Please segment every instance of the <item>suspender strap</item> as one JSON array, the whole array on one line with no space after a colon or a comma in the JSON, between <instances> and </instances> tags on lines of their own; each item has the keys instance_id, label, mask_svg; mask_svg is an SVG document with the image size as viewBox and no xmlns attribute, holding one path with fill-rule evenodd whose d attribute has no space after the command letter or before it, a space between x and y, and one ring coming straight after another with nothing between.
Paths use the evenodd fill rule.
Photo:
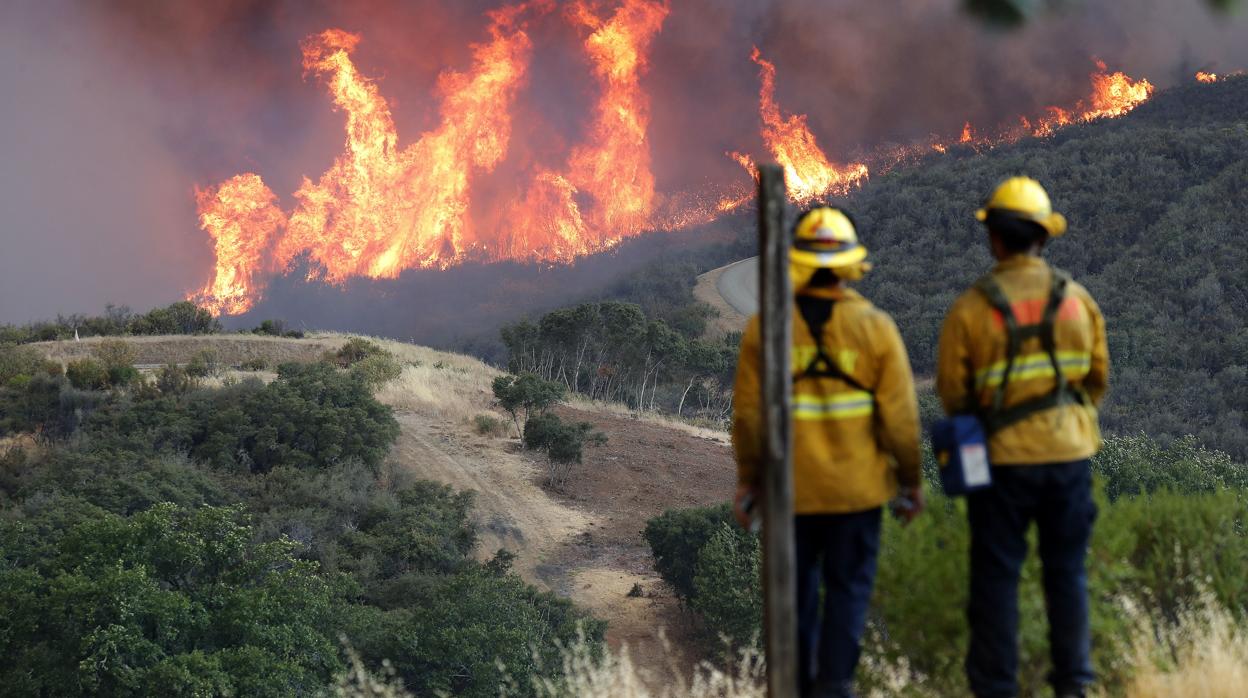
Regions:
<instances>
[{"instance_id":1,"label":"suspender strap","mask_svg":"<svg viewBox=\"0 0 1248 698\"><path fill-rule=\"evenodd\" d=\"M1071 387L1064 374L1057 356L1055 333L1056 317L1065 298L1070 276L1054 268L1049 296L1040 323L1019 326L1008 298L992 274L988 274L977 281L976 286L985 296L994 309L1001 314L1007 335L1007 356L1003 376L993 395L992 406L980 415L989 434L996 432L1033 414L1066 404L1083 401L1083 394ZM1004 401L1015 363L1024 341L1038 337L1053 369L1055 384L1053 391L1043 396L1006 408Z\"/></svg>"},{"instance_id":2,"label":"suspender strap","mask_svg":"<svg viewBox=\"0 0 1248 698\"><path fill-rule=\"evenodd\" d=\"M826 351L823 341L823 332L834 311L835 301L811 296L797 296L797 302L800 314L815 341L816 352L814 357L801 373L794 376L794 383L804 378L835 378L841 380L857 390L873 393L854 378L845 373Z\"/></svg>"}]
</instances>

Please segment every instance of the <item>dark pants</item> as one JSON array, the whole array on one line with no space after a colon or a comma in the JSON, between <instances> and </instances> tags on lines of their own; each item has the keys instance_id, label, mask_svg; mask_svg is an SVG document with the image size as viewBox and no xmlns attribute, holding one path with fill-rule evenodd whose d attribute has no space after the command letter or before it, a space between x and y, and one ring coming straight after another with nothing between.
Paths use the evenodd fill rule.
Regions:
<instances>
[{"instance_id":1,"label":"dark pants","mask_svg":"<svg viewBox=\"0 0 1248 698\"><path fill-rule=\"evenodd\" d=\"M881 528L881 508L849 514L800 515L795 517L799 648L799 677L803 696L849 696L854 672L860 653L860 644L875 576ZM825 589L822 614L820 610L820 586Z\"/></svg>"},{"instance_id":2,"label":"dark pants","mask_svg":"<svg viewBox=\"0 0 1248 698\"><path fill-rule=\"evenodd\" d=\"M1085 559L1096 510L1091 494L1090 461L1085 461L1035 466L1001 466L992 468L992 487L968 495L968 514L971 532L971 578L968 611L971 636L966 668L972 692L982 698L1010 697L1018 695L1018 586L1020 571L1028 551L1026 533L1032 521L1037 524L1049 629L1050 650L1053 669L1049 679L1060 696L1066 691L1077 694L1094 679L1090 658L1090 627Z\"/></svg>"}]
</instances>

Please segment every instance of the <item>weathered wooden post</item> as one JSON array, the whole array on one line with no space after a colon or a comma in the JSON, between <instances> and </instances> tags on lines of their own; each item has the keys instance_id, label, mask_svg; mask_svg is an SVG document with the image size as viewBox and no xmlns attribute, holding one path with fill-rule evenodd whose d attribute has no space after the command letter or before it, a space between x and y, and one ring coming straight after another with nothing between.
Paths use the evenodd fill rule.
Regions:
<instances>
[{"instance_id":1,"label":"weathered wooden post","mask_svg":"<svg viewBox=\"0 0 1248 698\"><path fill-rule=\"evenodd\" d=\"M789 237L785 228L786 194L782 168L775 165L759 166L760 288L759 302L761 315L763 416L765 447L761 482L762 486L763 588L765 607L764 617L769 697L787 698L798 695L795 556L793 526L791 389L792 383L790 363L792 300L789 270Z\"/></svg>"}]
</instances>

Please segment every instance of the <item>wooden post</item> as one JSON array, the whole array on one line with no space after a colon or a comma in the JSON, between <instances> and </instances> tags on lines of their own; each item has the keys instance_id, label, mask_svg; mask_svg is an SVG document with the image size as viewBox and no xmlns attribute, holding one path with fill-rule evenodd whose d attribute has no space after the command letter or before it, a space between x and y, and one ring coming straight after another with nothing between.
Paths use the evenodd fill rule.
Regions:
<instances>
[{"instance_id":1,"label":"wooden post","mask_svg":"<svg viewBox=\"0 0 1248 698\"><path fill-rule=\"evenodd\" d=\"M768 691L770 698L788 698L798 695L795 559L793 517L791 390L792 382L790 363L793 301L789 273L789 236L785 227L786 194L782 168L774 164L759 167L760 279L760 304L762 347L763 422L765 447L762 469L762 528L764 614Z\"/></svg>"}]
</instances>

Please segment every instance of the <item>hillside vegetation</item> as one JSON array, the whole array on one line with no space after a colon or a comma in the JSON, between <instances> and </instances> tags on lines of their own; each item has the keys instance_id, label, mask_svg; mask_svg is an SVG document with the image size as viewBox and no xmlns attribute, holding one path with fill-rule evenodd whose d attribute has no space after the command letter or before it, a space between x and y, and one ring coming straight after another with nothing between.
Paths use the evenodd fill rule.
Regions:
<instances>
[{"instance_id":1,"label":"hillside vegetation","mask_svg":"<svg viewBox=\"0 0 1248 698\"><path fill-rule=\"evenodd\" d=\"M877 268L862 284L863 293L896 317L918 374L932 373L940 323L953 298L991 266L981 225L970 216L1000 179L1022 172L1040 179L1070 223L1069 233L1051 244L1045 256L1089 288L1106 315L1114 374L1102 421L1108 432L1145 432L1166 440L1189 434L1240 459L1248 459L1248 283L1248 249L1243 242L1248 215L1248 159L1248 77L1208 85L1194 84L1169 90L1122 119L1066 129L1051 138L1028 140L978 156L931 159L923 165L879 178L845 203L856 216Z\"/></svg>"},{"instance_id":2,"label":"hillside vegetation","mask_svg":"<svg viewBox=\"0 0 1248 698\"><path fill-rule=\"evenodd\" d=\"M185 340L158 337L135 342L112 339L60 345L0 345L0 628L0 682L6 695L313 695L327 688L347 668L346 638L369 668L388 661L397 682L418 694L494 695L508 678L530 693L534 678L559 675L560 643L600 644L605 626L562 599L532 587L512 571L513 553L476 550L482 537L472 512L474 495L415 478L388 457L401 432L396 410L377 399L465 416L476 376L463 365L479 363L415 348L397 355L366 339L327 336L275 348L269 339L224 337L201 341L192 355ZM216 350L258 343L277 349L268 360L311 349L313 356L260 371L227 371ZM140 353L158 348L170 363L149 377L133 370Z\"/></svg>"},{"instance_id":3,"label":"hillside vegetation","mask_svg":"<svg viewBox=\"0 0 1248 698\"><path fill-rule=\"evenodd\" d=\"M1108 433L1147 433L1164 443L1191 434L1201 443L1248 460L1248 316L1248 250L1243 241L1248 210L1248 76L1208 84L1193 83L1165 91L1123 118L1067 128L1048 138L1030 139L978 153L966 145L881 176L837 204L853 212L876 266L859 288L898 321L917 374L932 375L940 323L954 298L992 265L981 226L972 215L1000 180L1022 172L1040 179L1070 223L1070 232L1050 245L1045 256L1091 289L1107 319L1114 375L1102 418ZM694 373L691 394L710 405L723 405L724 378L732 376L733 351L721 368L694 343L712 310L691 297L696 273L708 270L730 249L745 257L755 249L753 220L745 214L721 221L738 237L739 245L722 245L704 257L688 252L640 270L607 289L607 299L634 304L642 317L621 347L617 330L581 307L562 310L503 331L513 367L565 376L570 388L600 392L602 382L566 373L568 363L584 368L581 346L608 346L621 354L605 367L590 363L594 375L628 376L610 396L633 405L677 410ZM699 342L717 351L733 343L732 338ZM700 413L713 418L725 413L711 408ZM669 341L672 332L686 343Z\"/></svg>"}]
</instances>

